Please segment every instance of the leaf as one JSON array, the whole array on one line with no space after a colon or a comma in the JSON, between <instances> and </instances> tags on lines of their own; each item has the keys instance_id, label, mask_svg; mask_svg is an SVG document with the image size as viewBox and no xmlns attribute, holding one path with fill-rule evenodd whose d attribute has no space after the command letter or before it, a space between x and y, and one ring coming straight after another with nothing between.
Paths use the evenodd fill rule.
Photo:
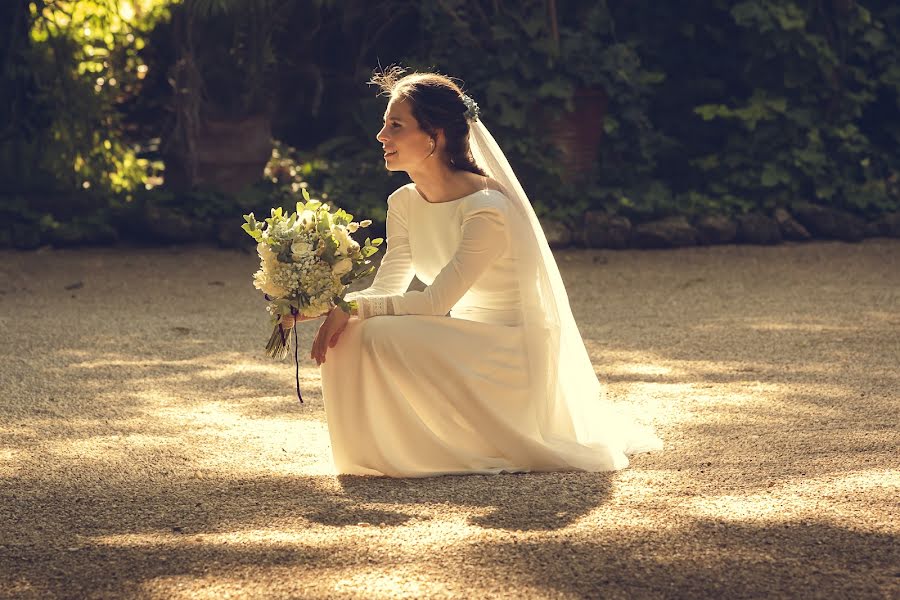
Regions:
<instances>
[{"instance_id":1,"label":"leaf","mask_svg":"<svg viewBox=\"0 0 900 600\"><path fill-rule=\"evenodd\" d=\"M816 188L815 192L817 197L821 199L830 199L835 195L836 191L835 187L829 186L822 186Z\"/></svg>"},{"instance_id":2,"label":"leaf","mask_svg":"<svg viewBox=\"0 0 900 600\"><path fill-rule=\"evenodd\" d=\"M241 228L246 232L258 242L259 242L262 234L259 230L252 228L248 223L244 223Z\"/></svg>"},{"instance_id":3,"label":"leaf","mask_svg":"<svg viewBox=\"0 0 900 600\"><path fill-rule=\"evenodd\" d=\"M572 82L564 80L560 78L556 78L545 82L539 87L536 93L537 97L542 98L550 98L567 99L571 97L575 90Z\"/></svg>"},{"instance_id":4,"label":"leaf","mask_svg":"<svg viewBox=\"0 0 900 600\"><path fill-rule=\"evenodd\" d=\"M693 160L691 164L704 171L710 171L719 167L720 163L718 155L713 154Z\"/></svg>"},{"instance_id":5,"label":"leaf","mask_svg":"<svg viewBox=\"0 0 900 600\"><path fill-rule=\"evenodd\" d=\"M876 29L870 29L862 36L864 41L874 48L880 48L885 46L887 39L886 35L882 32Z\"/></svg>"},{"instance_id":6,"label":"leaf","mask_svg":"<svg viewBox=\"0 0 900 600\"><path fill-rule=\"evenodd\" d=\"M606 134L614 134L619 128L619 122L613 116L605 115L603 122L603 129Z\"/></svg>"},{"instance_id":7,"label":"leaf","mask_svg":"<svg viewBox=\"0 0 900 600\"><path fill-rule=\"evenodd\" d=\"M779 179L775 170L772 165L769 164L765 166L761 175L760 182L763 186L768 187L774 187L779 184Z\"/></svg>"},{"instance_id":8,"label":"leaf","mask_svg":"<svg viewBox=\"0 0 900 600\"><path fill-rule=\"evenodd\" d=\"M793 4L788 5L772 9L779 24L783 30L803 29L806 25L806 19L803 11Z\"/></svg>"},{"instance_id":9,"label":"leaf","mask_svg":"<svg viewBox=\"0 0 900 600\"><path fill-rule=\"evenodd\" d=\"M708 104L695 107L694 109L694 113L702 117L705 121L709 121L719 117L726 117L731 116L731 111L724 105Z\"/></svg>"}]
</instances>

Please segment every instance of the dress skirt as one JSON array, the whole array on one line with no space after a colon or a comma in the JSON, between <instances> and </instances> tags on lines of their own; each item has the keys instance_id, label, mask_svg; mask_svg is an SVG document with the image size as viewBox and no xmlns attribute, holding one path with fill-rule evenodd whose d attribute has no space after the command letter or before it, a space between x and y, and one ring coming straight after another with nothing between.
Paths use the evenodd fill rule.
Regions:
<instances>
[{"instance_id":1,"label":"dress skirt","mask_svg":"<svg viewBox=\"0 0 900 600\"><path fill-rule=\"evenodd\" d=\"M566 470L574 465L559 448L542 439L533 404L522 327L440 316L405 315L350 319L336 346L327 350L325 362L320 365L325 408L335 467L340 474L422 477L435 475ZM598 447L593 470L610 470L625 467L629 462L623 453Z\"/></svg>"}]
</instances>

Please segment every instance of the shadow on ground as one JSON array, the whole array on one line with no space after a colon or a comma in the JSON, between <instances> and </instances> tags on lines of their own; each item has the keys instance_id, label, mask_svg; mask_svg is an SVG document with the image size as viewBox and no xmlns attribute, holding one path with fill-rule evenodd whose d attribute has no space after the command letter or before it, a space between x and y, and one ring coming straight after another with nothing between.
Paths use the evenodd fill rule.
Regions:
<instances>
[{"instance_id":1,"label":"shadow on ground","mask_svg":"<svg viewBox=\"0 0 900 600\"><path fill-rule=\"evenodd\" d=\"M611 397L656 426L668 446L663 452L635 457L633 467L617 474L567 473L392 479L330 475L330 451L316 367L306 358L301 366L304 406L293 397L293 365L268 361L260 353L268 333L259 300L246 283L255 260L209 249L121 257L113 251L2 253L9 282L0 297L0 597L205 597L445 596L688 597L887 597L900 593L896 462L900 345L898 245L886 241L853 246L827 244L773 249L697 249L668 253L562 253L560 262L587 347ZM301 348L311 345L314 326L302 329ZM83 288L64 289L71 279L83 281Z\"/></svg>"}]
</instances>

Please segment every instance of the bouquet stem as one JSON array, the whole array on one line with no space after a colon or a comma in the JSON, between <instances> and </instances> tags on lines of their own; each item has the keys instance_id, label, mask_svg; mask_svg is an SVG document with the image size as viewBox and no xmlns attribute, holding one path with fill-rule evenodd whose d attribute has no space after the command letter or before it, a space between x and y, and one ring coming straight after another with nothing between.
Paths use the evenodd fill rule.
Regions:
<instances>
[{"instance_id":1,"label":"bouquet stem","mask_svg":"<svg viewBox=\"0 0 900 600\"><path fill-rule=\"evenodd\" d=\"M291 345L290 330L286 330L279 322L275 327L266 347L266 354L271 358L281 359L288 355ZM296 370L295 374L296 384L296 390L299 401L303 403L299 382L299 367L298 344L296 326L293 328L294 338L294 355Z\"/></svg>"},{"instance_id":2,"label":"bouquet stem","mask_svg":"<svg viewBox=\"0 0 900 600\"><path fill-rule=\"evenodd\" d=\"M282 359L287 356L290 349L291 342L290 335L290 331L285 329L280 323L275 326L266 347L266 355L272 358L278 359Z\"/></svg>"}]
</instances>

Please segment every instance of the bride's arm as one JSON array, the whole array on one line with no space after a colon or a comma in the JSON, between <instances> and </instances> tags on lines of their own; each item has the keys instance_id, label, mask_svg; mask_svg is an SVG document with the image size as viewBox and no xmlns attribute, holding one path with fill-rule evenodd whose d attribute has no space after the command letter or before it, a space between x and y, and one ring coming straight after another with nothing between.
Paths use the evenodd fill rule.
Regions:
<instances>
[{"instance_id":1,"label":"bride's arm","mask_svg":"<svg viewBox=\"0 0 900 600\"><path fill-rule=\"evenodd\" d=\"M401 294L407 290L414 276L414 270L412 266L407 224L406 199L399 190L388 198L388 210L386 220L387 250L377 271L371 286L363 290L349 293L345 296L345 301L350 302L363 297Z\"/></svg>"},{"instance_id":2,"label":"bride's arm","mask_svg":"<svg viewBox=\"0 0 900 600\"><path fill-rule=\"evenodd\" d=\"M463 219L461 243L454 256L425 290L386 295L358 297L358 314L361 319L379 315L396 315L413 314L442 316L447 314L450 310L488 268L496 260L504 253L509 242L504 211L500 206L482 206L468 213Z\"/></svg>"}]
</instances>

